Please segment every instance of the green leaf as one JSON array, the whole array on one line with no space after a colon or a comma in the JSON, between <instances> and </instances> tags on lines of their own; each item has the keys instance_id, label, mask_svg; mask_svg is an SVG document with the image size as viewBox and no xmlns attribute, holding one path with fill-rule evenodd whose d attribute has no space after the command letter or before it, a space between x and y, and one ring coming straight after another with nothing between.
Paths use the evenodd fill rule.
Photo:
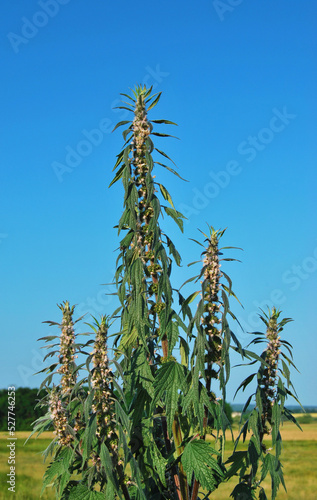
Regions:
<instances>
[{"instance_id":1,"label":"green leaf","mask_svg":"<svg viewBox=\"0 0 317 500\"><path fill-rule=\"evenodd\" d=\"M259 494L259 500L268 500L268 499L265 492L264 488L261 487Z\"/></svg>"},{"instance_id":2,"label":"green leaf","mask_svg":"<svg viewBox=\"0 0 317 500\"><path fill-rule=\"evenodd\" d=\"M190 485L191 484L193 476L198 480L203 488L213 491L216 487L224 478L222 471L213 455L218 455L217 451L212 448L205 440L193 440L186 444L181 460Z\"/></svg>"},{"instance_id":3,"label":"green leaf","mask_svg":"<svg viewBox=\"0 0 317 500\"><path fill-rule=\"evenodd\" d=\"M130 141L132 137L132 133L131 128L130 128L126 129L126 130L122 132L123 139L126 141L127 140L127 136L131 133L131 135L128 140Z\"/></svg>"},{"instance_id":4,"label":"green leaf","mask_svg":"<svg viewBox=\"0 0 317 500\"><path fill-rule=\"evenodd\" d=\"M93 413L90 418L83 437L83 463L89 456L92 445L93 440L96 434L97 424L96 413Z\"/></svg>"},{"instance_id":5,"label":"green leaf","mask_svg":"<svg viewBox=\"0 0 317 500\"><path fill-rule=\"evenodd\" d=\"M279 437L280 431L279 432L281 420L281 409L279 404L275 401L272 410L272 443L274 447L276 443L276 442Z\"/></svg>"},{"instance_id":6,"label":"green leaf","mask_svg":"<svg viewBox=\"0 0 317 500\"><path fill-rule=\"evenodd\" d=\"M171 205L175 210L175 208L172 199L169 193L165 187L161 184L159 184L160 190L165 200L167 200Z\"/></svg>"},{"instance_id":7,"label":"green leaf","mask_svg":"<svg viewBox=\"0 0 317 500\"><path fill-rule=\"evenodd\" d=\"M174 416L178 406L179 395L178 394L178 390L184 390L185 384L185 376L184 367L176 361L170 361L163 364L156 373L154 384L155 394L154 401L155 405L162 397L165 400L167 421L169 434L171 435Z\"/></svg>"},{"instance_id":8,"label":"green leaf","mask_svg":"<svg viewBox=\"0 0 317 500\"><path fill-rule=\"evenodd\" d=\"M56 483L58 484L58 488L60 493L61 494L70 478L70 474L68 472L70 465L73 460L74 456L74 450L71 448L64 448L61 452L57 454L54 461L52 461L50 465L44 474L41 495L46 487L53 482L54 478Z\"/></svg>"},{"instance_id":9,"label":"green leaf","mask_svg":"<svg viewBox=\"0 0 317 500\"><path fill-rule=\"evenodd\" d=\"M129 123L131 123L131 121L127 121L127 120L125 121L121 121L116 124L112 131L113 132L119 127L125 125Z\"/></svg>"},{"instance_id":10,"label":"green leaf","mask_svg":"<svg viewBox=\"0 0 317 500\"><path fill-rule=\"evenodd\" d=\"M55 461L50 464L45 473L43 479L43 483L41 492L41 496L43 494L44 490L49 484L53 482L54 478L61 476L64 472L65 470L62 462L60 461Z\"/></svg>"},{"instance_id":11,"label":"green leaf","mask_svg":"<svg viewBox=\"0 0 317 500\"><path fill-rule=\"evenodd\" d=\"M142 385L146 392L150 397L154 396L153 380L154 381L150 366L147 357L147 353L144 347L140 346L139 348L134 351L131 367L133 381L137 382Z\"/></svg>"},{"instance_id":12,"label":"green leaf","mask_svg":"<svg viewBox=\"0 0 317 500\"><path fill-rule=\"evenodd\" d=\"M134 327L132 328L130 332L128 332L128 330L127 326L126 326L121 333L121 339L120 344L118 348L119 351L124 352L128 350L132 345L132 347L137 344L138 334L138 330Z\"/></svg>"},{"instance_id":13,"label":"green leaf","mask_svg":"<svg viewBox=\"0 0 317 500\"><path fill-rule=\"evenodd\" d=\"M248 455L250 464L251 464L253 476L255 476L257 471L260 454L258 450L258 444L254 436L253 435L250 439L248 447Z\"/></svg>"},{"instance_id":14,"label":"green leaf","mask_svg":"<svg viewBox=\"0 0 317 500\"><path fill-rule=\"evenodd\" d=\"M45 336L47 337L42 337L36 340L39 340L37 341L44 340L47 342L53 340L57 338L59 338L59 336ZM57 326L61 326L60 325L56 323ZM42 323L46 323L48 322L44 322Z\"/></svg>"},{"instance_id":15,"label":"green leaf","mask_svg":"<svg viewBox=\"0 0 317 500\"><path fill-rule=\"evenodd\" d=\"M251 413L248 420L248 430L252 430L254 438L255 438L253 442L257 449L259 456L261 452L261 446L259 434L259 429L260 423L259 414L258 412L255 408Z\"/></svg>"},{"instance_id":16,"label":"green leaf","mask_svg":"<svg viewBox=\"0 0 317 500\"><path fill-rule=\"evenodd\" d=\"M286 418L292 422L303 432L303 430L290 410L284 406L283 410L283 414Z\"/></svg>"},{"instance_id":17,"label":"green leaf","mask_svg":"<svg viewBox=\"0 0 317 500\"><path fill-rule=\"evenodd\" d=\"M178 125L174 122L167 120L151 120L151 123L164 124L169 124L176 125L176 126Z\"/></svg>"},{"instance_id":18,"label":"green leaf","mask_svg":"<svg viewBox=\"0 0 317 500\"><path fill-rule=\"evenodd\" d=\"M108 187L109 188L122 177L124 170L127 167L125 166L127 165L123 164L116 173L115 176L111 182Z\"/></svg>"},{"instance_id":19,"label":"green leaf","mask_svg":"<svg viewBox=\"0 0 317 500\"><path fill-rule=\"evenodd\" d=\"M188 362L189 348L188 344L184 338L180 336L179 338L180 344L180 350L181 360L181 364L187 368L188 366Z\"/></svg>"},{"instance_id":20,"label":"green leaf","mask_svg":"<svg viewBox=\"0 0 317 500\"><path fill-rule=\"evenodd\" d=\"M155 442L153 438L150 443L146 447L146 453L145 451L147 463L154 469L159 477L162 483L166 488L166 479L165 475L166 471L166 466L168 462L162 455Z\"/></svg>"},{"instance_id":21,"label":"green leaf","mask_svg":"<svg viewBox=\"0 0 317 500\"><path fill-rule=\"evenodd\" d=\"M225 475L225 479L229 479L233 476L236 475L239 470L245 465L247 457L247 451L235 451L228 459L226 463L227 464L232 464L228 471L227 471Z\"/></svg>"},{"instance_id":22,"label":"green leaf","mask_svg":"<svg viewBox=\"0 0 317 500\"><path fill-rule=\"evenodd\" d=\"M116 498L117 489L110 480L107 484L105 494L105 498L103 495L103 499L106 500L112 500Z\"/></svg>"},{"instance_id":23,"label":"green leaf","mask_svg":"<svg viewBox=\"0 0 317 500\"><path fill-rule=\"evenodd\" d=\"M186 218L186 217L178 211L169 207L165 207L165 206L163 207L166 213L173 218L173 219L177 224L183 233L183 220L181 219Z\"/></svg>"},{"instance_id":24,"label":"green leaf","mask_svg":"<svg viewBox=\"0 0 317 500\"><path fill-rule=\"evenodd\" d=\"M167 245L169 250L170 256L171 254L174 258L177 265L180 266L181 262L181 257L175 246L170 238L166 235Z\"/></svg>"},{"instance_id":25,"label":"green leaf","mask_svg":"<svg viewBox=\"0 0 317 500\"><path fill-rule=\"evenodd\" d=\"M176 166L175 162L164 152L157 148L154 148L157 152L163 156L168 159Z\"/></svg>"},{"instance_id":26,"label":"green leaf","mask_svg":"<svg viewBox=\"0 0 317 500\"><path fill-rule=\"evenodd\" d=\"M250 383L253 379L255 377L256 373L252 373L254 374L249 375L239 386L236 391L234 397L234 399L236 395L241 388L243 389L243 392Z\"/></svg>"},{"instance_id":27,"label":"green leaf","mask_svg":"<svg viewBox=\"0 0 317 500\"><path fill-rule=\"evenodd\" d=\"M155 161L154 163L159 165L166 169L178 177L186 182L188 182L188 181L180 176L175 170L168 166L159 162Z\"/></svg>"},{"instance_id":28,"label":"green leaf","mask_svg":"<svg viewBox=\"0 0 317 500\"><path fill-rule=\"evenodd\" d=\"M152 136L153 135L160 137L170 137L175 138L179 140L179 138L175 136L168 134L157 132L152 132Z\"/></svg>"},{"instance_id":29,"label":"green leaf","mask_svg":"<svg viewBox=\"0 0 317 500\"><path fill-rule=\"evenodd\" d=\"M122 109L127 110L131 112L134 112L133 109L123 106L118 106L113 108L114 109Z\"/></svg>"},{"instance_id":30,"label":"green leaf","mask_svg":"<svg viewBox=\"0 0 317 500\"><path fill-rule=\"evenodd\" d=\"M113 473L113 466L110 454L105 444L106 443L102 443L100 450L100 456L101 462L104 468L106 473L107 479L111 481L111 482L116 489L118 486Z\"/></svg>"},{"instance_id":31,"label":"green leaf","mask_svg":"<svg viewBox=\"0 0 317 500\"><path fill-rule=\"evenodd\" d=\"M82 484L78 484L70 490L70 493L68 497L68 500L104 500L105 498L104 494L93 490L89 490L87 487Z\"/></svg>"},{"instance_id":32,"label":"green leaf","mask_svg":"<svg viewBox=\"0 0 317 500\"><path fill-rule=\"evenodd\" d=\"M272 500L276 499L277 492L280 484L281 482L285 489L286 491L286 489L283 476L282 467L282 466L279 460L278 460L272 455L268 453L266 458L269 457L268 460L268 466L271 477L271 482Z\"/></svg>"},{"instance_id":33,"label":"green leaf","mask_svg":"<svg viewBox=\"0 0 317 500\"><path fill-rule=\"evenodd\" d=\"M157 96L147 109L147 111L149 111L156 106L157 103L159 102L162 92L159 92ZM153 95L152 97L154 97Z\"/></svg>"},{"instance_id":34,"label":"green leaf","mask_svg":"<svg viewBox=\"0 0 317 500\"><path fill-rule=\"evenodd\" d=\"M241 482L240 482L234 489L229 497L233 497L234 500L255 500L255 496L254 491L251 486L245 483Z\"/></svg>"}]
</instances>

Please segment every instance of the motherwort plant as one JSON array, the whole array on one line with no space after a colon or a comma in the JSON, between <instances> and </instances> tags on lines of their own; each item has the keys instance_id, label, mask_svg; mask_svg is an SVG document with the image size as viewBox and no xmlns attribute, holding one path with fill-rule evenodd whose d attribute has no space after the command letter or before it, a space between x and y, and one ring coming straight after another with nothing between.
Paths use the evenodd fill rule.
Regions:
<instances>
[{"instance_id":1,"label":"motherwort plant","mask_svg":"<svg viewBox=\"0 0 317 500\"><path fill-rule=\"evenodd\" d=\"M52 459L44 477L43 488L54 486L57 498L73 500L123 499L128 500L192 500L209 498L223 481L234 482L232 496L236 499L266 498L262 482L268 470L272 478L272 498L276 497L279 481L283 482L280 463L281 439L279 429L282 415L294 419L284 405L286 397L291 394L288 365L293 361L280 351L283 346L290 350L290 345L278 336L288 319L278 323L279 313L275 309L263 318L267 326L266 337L258 335L253 343L263 340L269 343L261 357L242 347L229 325L238 323L230 309L229 300L236 299L230 278L223 268L232 259L226 256L227 250L235 247L219 247L224 231L210 227L202 242L194 240L203 247L198 274L184 283L199 283L199 289L185 296L171 285L172 266L181 264L180 254L161 224L163 214L174 221L182 232L184 217L175 207L169 191L157 179L161 167L180 178L167 154L154 145L154 140L171 136L156 129L162 125L176 125L168 120L150 118L150 113L160 100L161 93L152 94L152 88L137 86L130 95L122 94L125 100L120 107L131 112L131 120L120 122L115 128L125 126L123 133L124 144L114 167L114 177L110 185L120 181L123 185L123 212L116 227L120 238L114 283L119 303L117 310L89 325L91 333L81 334L87 342L79 343L79 334L75 334L75 323L82 320L73 321L74 307L66 302L59 306L63 315L61 324L48 322L61 329L61 334L42 338L50 350L44 359L56 356L58 360L42 370L47 376L42 385L48 393L39 404L47 409L46 415L35 423L34 432L52 429L56 436L43 455ZM230 374L230 349L238 350L243 358L261 363L258 372L245 380L240 386L244 388L257 375L255 406L240 433L244 440L250 435L247 451L235 450L229 461L224 459L226 430L230 425L225 413L226 387ZM267 447L265 439L270 436L275 455ZM109 359L109 336L114 336ZM287 386L283 384L280 375L286 376ZM192 307L196 302L198 307L193 314ZM116 324L116 333L108 334ZM84 361L77 366L76 357ZM263 470L258 478L259 463ZM245 407L245 412L251 401L250 396ZM53 376L58 384L52 386Z\"/></svg>"},{"instance_id":2,"label":"motherwort plant","mask_svg":"<svg viewBox=\"0 0 317 500\"><path fill-rule=\"evenodd\" d=\"M255 377L257 381L255 394L250 395L244 407L241 418L243 417L249 406L253 397L255 398L255 407L248 415L235 444L236 450L241 437L245 442L248 431L251 435L247 451L238 451L229 459L229 463L233 462L233 466L228 476L240 466L239 477L239 482L233 491L232 496L239 499L242 494L247 498L257 498L257 493L260 500L266 500L267 496L262 483L269 472L271 479L271 492L272 498L276 497L279 485L282 484L286 490L280 458L282 441L280 430L282 418L290 420L300 427L291 413L285 406L285 400L289 394L300 404L294 391L290 378L289 364L294 366L292 359L291 343L281 339L280 334L286 324L292 320L287 317L278 322L281 312L273 308L267 314L262 311L261 319L266 327L266 333L255 332L256 337L252 340L250 344L266 343L266 347L261 356L261 362L257 372L249 376L242 382L237 390L244 389L250 384ZM288 354L283 353L283 348L287 350ZM261 464L261 472L258 471Z\"/></svg>"}]
</instances>

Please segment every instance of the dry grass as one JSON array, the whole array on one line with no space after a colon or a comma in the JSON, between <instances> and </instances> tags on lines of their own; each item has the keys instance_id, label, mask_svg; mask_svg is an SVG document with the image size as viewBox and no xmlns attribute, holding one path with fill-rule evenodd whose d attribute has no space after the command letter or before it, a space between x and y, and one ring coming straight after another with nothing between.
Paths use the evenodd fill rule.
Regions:
<instances>
[{"instance_id":1,"label":"dry grass","mask_svg":"<svg viewBox=\"0 0 317 500\"><path fill-rule=\"evenodd\" d=\"M282 425L281 429L282 441L317 441L317 423L305 424L301 425L303 432L296 426L291 422L287 421ZM235 440L238 435L238 429L234 428L233 432ZM231 433L227 432L227 439L230 439L230 434ZM317 500L317 494L316 497Z\"/></svg>"}]
</instances>

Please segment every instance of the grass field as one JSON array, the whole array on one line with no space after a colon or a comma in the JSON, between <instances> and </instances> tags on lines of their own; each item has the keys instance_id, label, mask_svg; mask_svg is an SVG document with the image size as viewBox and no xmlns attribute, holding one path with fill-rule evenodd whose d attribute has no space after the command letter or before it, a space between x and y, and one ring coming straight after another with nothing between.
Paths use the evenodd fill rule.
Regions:
<instances>
[{"instance_id":1,"label":"grass field","mask_svg":"<svg viewBox=\"0 0 317 500\"><path fill-rule=\"evenodd\" d=\"M303 432L287 421L282 428L283 448L282 461L284 465L285 479L288 493L281 489L278 495L278 500L317 500L317 423L302 424ZM1 478L0 499L36 500L40 498L41 485L42 477L46 468L42 458L41 453L49 443L52 435L44 432L38 439L31 439L24 447L24 442L28 436L28 432L15 433L17 438L16 445L16 494L7 491L7 475L9 471L8 459L9 451L6 433L0 433L0 474ZM235 484L234 477L232 482L222 484L217 491L212 494L210 498L217 500L229 499L230 494ZM47 491L42 496L42 500L50 500L55 498L52 492ZM227 456L232 451L233 445L228 443ZM235 436L238 431L234 431Z\"/></svg>"}]
</instances>

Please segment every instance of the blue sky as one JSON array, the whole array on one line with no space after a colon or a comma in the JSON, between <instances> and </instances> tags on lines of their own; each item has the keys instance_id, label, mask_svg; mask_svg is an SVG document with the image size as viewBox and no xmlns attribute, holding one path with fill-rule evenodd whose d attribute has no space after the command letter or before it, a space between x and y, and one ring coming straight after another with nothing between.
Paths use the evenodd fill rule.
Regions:
<instances>
[{"instance_id":1,"label":"blue sky","mask_svg":"<svg viewBox=\"0 0 317 500\"><path fill-rule=\"evenodd\" d=\"M316 281L317 276L316 191L316 46L316 4L282 0L273 5L245 0L186 2L85 2L81 0L5 1L1 4L1 44L2 78L0 83L2 119L1 218L0 222L2 367L0 386L38 386L42 379L32 374L41 368L43 352L37 338L54 332L41 321L60 319L57 303L67 299L77 305L77 313L110 314L117 304L114 297L105 296L114 271L118 239L114 228L122 212L122 187L118 184L108 190L115 158L123 143L120 132L110 133L116 122L125 118L123 111L112 109L118 104L119 94L140 83L154 86L156 92L163 91L159 105L149 116L176 121L180 126L171 132L181 139L159 140L155 143L175 160L186 183L159 169L155 174L172 194L176 207L188 217L183 235L168 221L163 222L183 256L183 268L174 270L173 283L176 288L194 273L186 264L199 258L199 247L188 239L200 237L197 228L206 229L206 222L217 228L228 228L223 239L224 245L242 247L244 252L232 251L226 255L241 259L243 263L225 262L222 269L233 278L234 288L244 306L231 305L246 331L259 330L258 308L275 305L295 321L286 327L284 337L293 344L295 361L301 374L292 373L294 384L303 405L316 404ZM228 392L231 402L238 381L250 371L234 369ZM247 344L250 336L232 325L242 343ZM235 402L243 402L246 396L240 394Z\"/></svg>"}]
</instances>

